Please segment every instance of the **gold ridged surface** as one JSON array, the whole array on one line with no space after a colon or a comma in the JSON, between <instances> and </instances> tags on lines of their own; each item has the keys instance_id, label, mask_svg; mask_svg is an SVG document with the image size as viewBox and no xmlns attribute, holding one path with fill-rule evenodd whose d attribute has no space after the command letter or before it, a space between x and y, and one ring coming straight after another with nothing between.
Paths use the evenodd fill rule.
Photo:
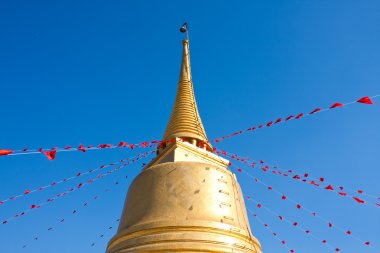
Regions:
<instances>
[{"instance_id":1,"label":"gold ridged surface","mask_svg":"<svg viewBox=\"0 0 380 253\"><path fill-rule=\"evenodd\" d=\"M183 40L183 51L181 69L176 97L176 98L170 119L164 135L164 140L169 140L178 137L188 137L197 139L207 143L207 137L199 114L194 94L193 86L190 63L189 45L187 40Z\"/></svg>"},{"instance_id":2,"label":"gold ridged surface","mask_svg":"<svg viewBox=\"0 0 380 253\"><path fill-rule=\"evenodd\" d=\"M202 162L168 162L149 167L142 171L132 183L129 189L117 234L109 243L106 253L179 252L209 252L262 253L260 243L251 233L241 190L234 174L225 168Z\"/></svg>"}]
</instances>

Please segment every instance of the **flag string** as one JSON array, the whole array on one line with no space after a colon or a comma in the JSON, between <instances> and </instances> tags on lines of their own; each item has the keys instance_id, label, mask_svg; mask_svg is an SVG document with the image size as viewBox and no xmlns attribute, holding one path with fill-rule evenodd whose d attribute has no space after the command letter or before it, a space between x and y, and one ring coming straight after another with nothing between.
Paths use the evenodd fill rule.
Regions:
<instances>
[{"instance_id":1,"label":"flag string","mask_svg":"<svg viewBox=\"0 0 380 253\"><path fill-rule=\"evenodd\" d=\"M97 245L98 241L104 238L104 234L105 234L104 232L99 235L99 240L97 241L94 240L90 245L90 247L95 247L93 246ZM115 225L112 225L112 224L108 226L108 230L113 230ZM116 219L114 223L117 224L120 222L120 219Z\"/></svg>"},{"instance_id":2,"label":"flag string","mask_svg":"<svg viewBox=\"0 0 380 253\"><path fill-rule=\"evenodd\" d=\"M60 193L53 197L48 198L47 200L38 204L34 204L30 205L30 208L23 211L9 218L2 221L1 224L4 225L15 219L23 216L33 210L36 210L41 208L41 207L51 203L55 200L68 195L71 193L80 189L87 185L92 184L92 183L101 179L121 169L130 165L130 163L126 163L106 172L107 173L101 174L100 174L96 177L88 180L84 182L79 183L75 188L73 187L66 191L62 193ZM139 156L141 157L139 160L143 158L145 158L151 154L153 152L149 152L146 156ZM135 162L138 161L138 160L135 160Z\"/></svg>"},{"instance_id":3,"label":"flag string","mask_svg":"<svg viewBox=\"0 0 380 253\"><path fill-rule=\"evenodd\" d=\"M284 216L280 214L279 214L266 206L254 199L249 195L245 195L247 200L255 203L257 208L262 208L276 217L279 218L280 221L284 221L299 230L305 234L309 235L314 239L322 243L332 249L338 252L342 250L341 248L332 246L332 245L327 242L328 241L317 236L308 229L303 228L300 224L299 222L293 222L288 219Z\"/></svg>"},{"instance_id":4,"label":"flag string","mask_svg":"<svg viewBox=\"0 0 380 253\"><path fill-rule=\"evenodd\" d=\"M17 150L7 149L0 149L0 156L4 156L36 154L45 154L49 160L54 160L57 152L79 151L86 152L86 150L112 149L119 148L140 148L151 147L165 143L176 141L174 140L154 140L152 141L147 141L133 144L129 144L124 141L119 142L119 144L102 144L85 146L81 144L77 147L67 146L64 148L59 148L55 147L50 149L43 148L33 149L25 148ZM336 108L345 106L357 103L367 104L369 105L373 104L373 100L380 97L380 93L379 95L370 96L366 96L354 101L343 103L336 102L327 108L317 108L308 113L300 113L295 116L291 115L285 118L278 118L277 120L251 127L245 130L241 130L237 132L217 138L211 141L217 143L229 138L249 132L263 128L268 127L279 124L313 115L320 112L329 111Z\"/></svg>"},{"instance_id":5,"label":"flag string","mask_svg":"<svg viewBox=\"0 0 380 253\"><path fill-rule=\"evenodd\" d=\"M72 209L69 214L71 214L70 215L60 219L59 220L55 225L50 226L45 230L49 232L55 230L58 226L59 225L64 224L68 219L68 217L72 217L74 215L78 214L80 210L81 210L89 206L90 200L95 201L96 200L98 200L101 195L102 194L99 194L95 195L89 200L84 202L82 206L79 208ZM30 243L24 243L22 247L23 249L30 245L33 241L39 241L41 238L41 233L37 233L31 241ZM110 191L112 189L108 188L105 188L107 189L104 189L103 193L106 193ZM114 186L118 186L119 185L119 181L114 182ZM128 178L127 175L126 178Z\"/></svg>"},{"instance_id":6,"label":"flag string","mask_svg":"<svg viewBox=\"0 0 380 253\"><path fill-rule=\"evenodd\" d=\"M0 149L0 156L13 156L24 155L39 154L43 154L50 160L55 160L57 152L66 152L79 151L84 153L89 150L113 149L128 148L132 150L136 148L150 148L155 147L160 144L172 142L175 140L160 141L154 140L153 141L149 141L133 144L129 144L126 142L122 141L117 144L100 144L96 146L90 145L85 147L82 143L77 147L67 146L63 148L54 147L50 149L42 148L30 150L27 148L22 149L22 150Z\"/></svg>"},{"instance_id":7,"label":"flag string","mask_svg":"<svg viewBox=\"0 0 380 253\"><path fill-rule=\"evenodd\" d=\"M249 127L248 129L244 130L240 130L231 134L220 137L213 140L213 142L214 142L218 143L230 138L249 132L264 128L268 128L272 126L288 122L293 120L297 120L301 118L303 118L323 112L330 111L330 110L349 105L359 103L370 105L373 104L373 100L379 97L380 97L380 94L372 96L366 96L354 101L343 103L336 102L334 103L330 106L325 108L321 108L319 107L314 109L308 113L300 113L292 115L290 115L285 118L280 117L275 120L271 121L268 122L264 124L260 124L256 126Z\"/></svg>"},{"instance_id":8,"label":"flag string","mask_svg":"<svg viewBox=\"0 0 380 253\"><path fill-rule=\"evenodd\" d=\"M1 201L0 200L0 205L4 205L7 202L11 200L15 200L25 196L27 196L34 193L39 192L51 187L56 186L62 183L68 182L72 180L83 176L89 174L97 172L106 168L116 166L123 163L127 163L131 162L133 163L135 159L139 159L140 155L142 157L149 155L147 153L141 154L139 153L137 156L130 158L123 159L117 162L102 165L95 169L91 169L87 171L83 172L78 172L76 175L56 181L53 182L47 185L35 188L31 190L29 189L23 190L25 191L21 194L15 195ZM151 151L152 154L156 151Z\"/></svg>"},{"instance_id":9,"label":"flag string","mask_svg":"<svg viewBox=\"0 0 380 253\"><path fill-rule=\"evenodd\" d=\"M313 211L296 201L291 198L280 191L269 185L264 182L264 181L253 176L251 174L240 168L237 168L238 172L242 172L256 182L264 186L270 191L275 193L280 196L282 200L286 201L287 200L293 203L295 207L299 210L302 210L308 213L327 224L329 228L333 228L353 238L359 242L367 246L371 247L371 243L370 241L366 241L359 238L353 234L351 229L344 229L337 225L332 223L322 216L314 211Z\"/></svg>"},{"instance_id":10,"label":"flag string","mask_svg":"<svg viewBox=\"0 0 380 253\"><path fill-rule=\"evenodd\" d=\"M271 165L261 160L260 161L254 160L247 156L244 158L236 154L229 153L224 150L219 150L214 147L214 152L219 155L223 155L224 156L235 160L239 162L244 164L249 165L254 168L257 164L261 166L261 171L266 172L270 171L275 175L279 175L312 185L318 188L334 192L340 196L345 197L349 197L355 201L360 204L367 204L364 200L352 194L348 194L345 189L359 194L377 199L380 199L380 197L367 193L367 194L362 190L354 190L348 187L338 186L337 184L326 181L324 177L319 177L319 179L314 178L308 173L297 173L292 169L286 170L274 165ZM372 202L373 206L380 207L380 203Z\"/></svg>"},{"instance_id":11,"label":"flag string","mask_svg":"<svg viewBox=\"0 0 380 253\"><path fill-rule=\"evenodd\" d=\"M285 240L279 238L279 234L278 233L273 231L268 224L269 223L266 223L255 213L249 208L247 206L247 209L256 220L259 221L260 224L264 226L265 229L269 231L279 242L282 246L286 248L289 252L294 253L295 253L295 250L290 248L287 244Z\"/></svg>"}]
</instances>

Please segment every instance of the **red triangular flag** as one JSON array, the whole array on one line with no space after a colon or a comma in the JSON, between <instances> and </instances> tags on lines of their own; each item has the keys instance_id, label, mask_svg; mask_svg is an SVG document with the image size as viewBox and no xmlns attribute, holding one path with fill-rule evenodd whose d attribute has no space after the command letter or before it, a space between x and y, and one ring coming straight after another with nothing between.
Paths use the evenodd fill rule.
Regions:
<instances>
[{"instance_id":1,"label":"red triangular flag","mask_svg":"<svg viewBox=\"0 0 380 253\"><path fill-rule=\"evenodd\" d=\"M334 190L334 189L331 185L327 185L329 186L325 187L326 190Z\"/></svg>"},{"instance_id":2,"label":"red triangular flag","mask_svg":"<svg viewBox=\"0 0 380 253\"><path fill-rule=\"evenodd\" d=\"M83 151L81 152L86 152L86 149L85 148L81 143L78 148L78 150Z\"/></svg>"},{"instance_id":3,"label":"red triangular flag","mask_svg":"<svg viewBox=\"0 0 380 253\"><path fill-rule=\"evenodd\" d=\"M294 117L295 116L292 115L288 116L285 120L287 121Z\"/></svg>"},{"instance_id":4,"label":"red triangular flag","mask_svg":"<svg viewBox=\"0 0 380 253\"><path fill-rule=\"evenodd\" d=\"M44 153L47 157L49 160L54 160L56 156L56 150L53 150L49 151L45 151Z\"/></svg>"},{"instance_id":5,"label":"red triangular flag","mask_svg":"<svg viewBox=\"0 0 380 253\"><path fill-rule=\"evenodd\" d=\"M13 151L11 150L6 150L0 149L0 156L3 156L8 155L13 153Z\"/></svg>"},{"instance_id":6,"label":"red triangular flag","mask_svg":"<svg viewBox=\"0 0 380 253\"><path fill-rule=\"evenodd\" d=\"M319 186L319 184L314 181L311 181L311 184L317 186Z\"/></svg>"},{"instance_id":7,"label":"red triangular flag","mask_svg":"<svg viewBox=\"0 0 380 253\"><path fill-rule=\"evenodd\" d=\"M302 117L303 115L303 113L298 114L295 118L296 119L298 119Z\"/></svg>"},{"instance_id":8,"label":"red triangular flag","mask_svg":"<svg viewBox=\"0 0 380 253\"><path fill-rule=\"evenodd\" d=\"M373 104L373 103L369 97L368 96L364 96L366 97L363 97L356 101L356 102L360 103L369 104Z\"/></svg>"},{"instance_id":9,"label":"red triangular flag","mask_svg":"<svg viewBox=\"0 0 380 253\"><path fill-rule=\"evenodd\" d=\"M352 198L360 204L365 204L365 201L360 199L361 198L355 197Z\"/></svg>"},{"instance_id":10,"label":"red triangular flag","mask_svg":"<svg viewBox=\"0 0 380 253\"><path fill-rule=\"evenodd\" d=\"M311 112L308 114L313 114L321 110L321 108L317 108L315 109Z\"/></svg>"},{"instance_id":11,"label":"red triangular flag","mask_svg":"<svg viewBox=\"0 0 380 253\"><path fill-rule=\"evenodd\" d=\"M338 107L344 106L342 105L344 104L337 102L335 103L328 108L332 109Z\"/></svg>"}]
</instances>

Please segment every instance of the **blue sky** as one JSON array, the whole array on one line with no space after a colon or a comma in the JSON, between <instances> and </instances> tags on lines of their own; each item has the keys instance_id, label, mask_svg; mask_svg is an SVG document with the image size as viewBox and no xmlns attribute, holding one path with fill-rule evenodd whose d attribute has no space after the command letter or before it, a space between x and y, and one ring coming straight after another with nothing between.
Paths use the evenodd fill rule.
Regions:
<instances>
[{"instance_id":1,"label":"blue sky","mask_svg":"<svg viewBox=\"0 0 380 253\"><path fill-rule=\"evenodd\" d=\"M363 96L380 94L380 1L218 1L158 2L132 1L2 1L0 5L1 38L0 43L0 99L2 106L0 122L0 147L13 149L27 147L31 148L86 144L116 143L122 140L133 142L161 138L169 118L174 100L180 64L182 35L177 30L184 20L189 21L193 78L198 105L207 133L210 139L287 115L327 106L334 102L348 102ZM378 195L379 191L380 102L378 98L374 107L358 104L227 140L217 147L313 175L322 176L333 182ZM126 191L131 180L141 169L140 164L114 174L0 228L0 252L104 252L106 243L116 230L107 230L120 215ZM357 237L372 241L377 248L371 249L312 218L245 177L238 175L244 193L249 194L290 219L302 222L319 236L327 239L347 252L379 252L380 221L378 208L367 205L360 205L329 192L280 177L255 171L257 176L342 227L350 228ZM134 155L139 151L104 150L100 151L60 153L55 161L51 162L41 155L0 157L0 199L40 186L97 166ZM329 252L321 243L283 223L262 209L257 213L298 252ZM21 210L79 183L74 181L0 206L0 219L6 218ZM253 234L259 238L265 252L288 252L260 224L251 219ZM89 201L89 207L80 209L83 203L97 194L102 195L97 201ZM68 221L47 232L50 226L56 224L64 216ZM36 243L32 240L37 233L42 237ZM72 209L78 209L77 215L71 215ZM246 203L252 209L256 208L250 203ZM102 193L106 187L110 192ZM112 186L118 180L119 186Z\"/></svg>"}]
</instances>

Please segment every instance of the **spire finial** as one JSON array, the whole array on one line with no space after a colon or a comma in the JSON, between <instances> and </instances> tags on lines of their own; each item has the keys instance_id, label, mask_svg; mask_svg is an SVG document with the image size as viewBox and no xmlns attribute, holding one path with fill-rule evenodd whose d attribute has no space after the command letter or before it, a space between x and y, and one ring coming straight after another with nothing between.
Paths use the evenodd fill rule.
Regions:
<instances>
[{"instance_id":1,"label":"spire finial","mask_svg":"<svg viewBox=\"0 0 380 253\"><path fill-rule=\"evenodd\" d=\"M189 40L189 36L188 27L187 21L186 23L185 21L180 29L181 34L182 33L186 33L186 40Z\"/></svg>"},{"instance_id":2,"label":"spire finial","mask_svg":"<svg viewBox=\"0 0 380 253\"><path fill-rule=\"evenodd\" d=\"M186 21L180 29L181 32L187 34L186 39L182 41L183 47L181 67L177 91L177 94L172 113L164 135L164 140L169 140L175 138L182 138L200 147L204 147L208 150L213 150L209 142L208 142L206 134L200 117L195 99L191 72L190 57L188 37L188 27Z\"/></svg>"}]
</instances>

